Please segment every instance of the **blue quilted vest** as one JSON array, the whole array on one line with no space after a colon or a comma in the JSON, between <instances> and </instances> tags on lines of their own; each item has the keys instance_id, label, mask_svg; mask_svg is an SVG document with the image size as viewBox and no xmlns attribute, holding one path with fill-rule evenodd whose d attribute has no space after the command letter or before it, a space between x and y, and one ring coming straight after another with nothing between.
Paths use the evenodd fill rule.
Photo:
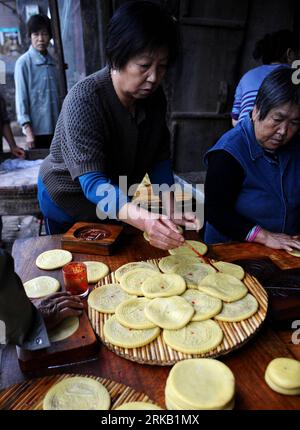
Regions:
<instances>
[{"instance_id":1,"label":"blue quilted vest","mask_svg":"<svg viewBox=\"0 0 300 430\"><path fill-rule=\"evenodd\" d=\"M291 234L300 234L300 135L295 136L288 144L278 150L278 162L273 161L270 157L266 156L263 149L256 140L253 125L249 115L233 129L223 135L219 141L208 151L204 159L207 164L207 154L217 150L224 150L231 154L240 164L244 168L245 175L243 186L235 206L236 211L258 225L272 232ZM209 244L233 241L206 222L205 229L205 242Z\"/></svg>"}]
</instances>

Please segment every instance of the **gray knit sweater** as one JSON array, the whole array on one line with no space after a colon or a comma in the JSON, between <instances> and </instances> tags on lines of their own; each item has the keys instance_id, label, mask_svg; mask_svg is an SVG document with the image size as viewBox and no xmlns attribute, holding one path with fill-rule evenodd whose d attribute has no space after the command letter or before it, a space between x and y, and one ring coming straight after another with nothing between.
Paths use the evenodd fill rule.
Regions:
<instances>
[{"instance_id":1,"label":"gray knit sweater","mask_svg":"<svg viewBox=\"0 0 300 430\"><path fill-rule=\"evenodd\" d=\"M113 183L118 184L119 176L127 176L128 182L128 188L132 184L140 182L146 172L158 161L170 158L170 140L165 118L166 112L166 101L163 91L160 87L156 92L146 99L138 101L135 117L123 106L117 96L112 83L108 67L82 80L73 87L64 101L50 149L50 153L41 166L40 173L41 178L53 201L68 214L76 219L86 220L95 218L95 205L86 199L81 188L78 177L89 172L100 172L105 174L111 179Z\"/></svg>"}]
</instances>

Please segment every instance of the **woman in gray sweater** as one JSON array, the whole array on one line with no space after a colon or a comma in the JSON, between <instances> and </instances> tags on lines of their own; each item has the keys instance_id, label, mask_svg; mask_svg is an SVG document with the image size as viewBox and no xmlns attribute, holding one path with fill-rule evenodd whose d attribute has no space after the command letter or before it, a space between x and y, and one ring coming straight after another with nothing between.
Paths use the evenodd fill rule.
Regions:
<instances>
[{"instance_id":1,"label":"woman in gray sweater","mask_svg":"<svg viewBox=\"0 0 300 430\"><path fill-rule=\"evenodd\" d=\"M174 62L178 49L178 28L175 20L156 4L145 1L124 3L116 12L109 25L106 50L108 61L107 67L77 83L69 93L64 102L49 154L41 167L39 182L39 202L45 217L47 232L52 234L65 232L76 220L116 219L134 226L148 233L152 245L166 250L183 244L184 239L178 232L176 224L198 229L199 223L194 214L186 213L179 217L174 208L174 194L169 192L162 193L162 198L167 212L167 216L155 216L146 210L131 203L132 186L141 182L145 174L149 174L152 184L172 186L174 181L170 157L170 137L166 122L166 100L160 84L170 64Z\"/></svg>"}]
</instances>

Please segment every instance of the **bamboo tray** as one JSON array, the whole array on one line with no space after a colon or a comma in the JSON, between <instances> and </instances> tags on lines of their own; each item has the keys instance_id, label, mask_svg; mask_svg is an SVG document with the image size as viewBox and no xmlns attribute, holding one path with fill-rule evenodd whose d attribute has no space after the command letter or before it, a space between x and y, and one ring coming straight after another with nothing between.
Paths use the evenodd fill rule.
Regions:
<instances>
[{"instance_id":1,"label":"bamboo tray","mask_svg":"<svg viewBox=\"0 0 300 430\"><path fill-rule=\"evenodd\" d=\"M114 409L124 403L135 401L140 401L153 403L147 395L138 392L130 387L108 379L89 375L61 374L26 381L20 384L13 385L7 389L0 392L0 410L42 410L43 399L51 386L68 377L75 376L87 376L100 382L107 388L111 397L111 409Z\"/></svg>"},{"instance_id":2,"label":"bamboo tray","mask_svg":"<svg viewBox=\"0 0 300 430\"><path fill-rule=\"evenodd\" d=\"M114 346L106 341L103 332L104 323L110 318L111 314L107 314L101 313L89 307L88 311L90 320L95 331L103 343L110 350L120 356L129 360L143 364L169 366L181 360L191 358L218 357L226 354L240 347L252 338L259 329L266 317L267 312L268 300L267 293L258 281L252 276L246 274L243 280L249 291L256 299L259 304L258 311L251 317L243 321L233 323L217 321L224 334L223 342L216 348L204 354L187 354L175 351L165 344L161 333L159 337L144 347L130 349ZM113 272L98 283L98 287L110 283L118 283ZM158 267L158 259L146 260ZM213 262L216 260L209 260Z\"/></svg>"}]
</instances>

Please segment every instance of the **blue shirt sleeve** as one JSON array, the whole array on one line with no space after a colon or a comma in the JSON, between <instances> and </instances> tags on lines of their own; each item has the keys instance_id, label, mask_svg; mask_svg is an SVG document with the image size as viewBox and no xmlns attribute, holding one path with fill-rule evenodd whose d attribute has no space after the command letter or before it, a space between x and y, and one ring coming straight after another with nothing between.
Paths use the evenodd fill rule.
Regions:
<instances>
[{"instance_id":1,"label":"blue shirt sleeve","mask_svg":"<svg viewBox=\"0 0 300 430\"><path fill-rule=\"evenodd\" d=\"M236 89L233 106L231 114L231 116L234 120L238 120L241 111L242 97L242 90L241 81L240 81Z\"/></svg>"},{"instance_id":2,"label":"blue shirt sleeve","mask_svg":"<svg viewBox=\"0 0 300 430\"><path fill-rule=\"evenodd\" d=\"M85 197L97 206L97 211L99 211L107 217L111 219L116 219L119 211L125 204L131 201L130 197L125 194L117 185L113 184L108 177L100 172L92 172L80 176L79 181Z\"/></svg>"},{"instance_id":3,"label":"blue shirt sleeve","mask_svg":"<svg viewBox=\"0 0 300 430\"><path fill-rule=\"evenodd\" d=\"M170 158L156 163L148 173L152 186L154 194L155 192L155 188L163 184L167 184L168 186L172 186L174 183L174 179L172 167Z\"/></svg>"},{"instance_id":4,"label":"blue shirt sleeve","mask_svg":"<svg viewBox=\"0 0 300 430\"><path fill-rule=\"evenodd\" d=\"M31 122L30 109L29 105L28 82L28 77L26 65L22 58L16 62L14 74L15 82L15 98L17 117L18 121L20 125Z\"/></svg>"}]
</instances>

